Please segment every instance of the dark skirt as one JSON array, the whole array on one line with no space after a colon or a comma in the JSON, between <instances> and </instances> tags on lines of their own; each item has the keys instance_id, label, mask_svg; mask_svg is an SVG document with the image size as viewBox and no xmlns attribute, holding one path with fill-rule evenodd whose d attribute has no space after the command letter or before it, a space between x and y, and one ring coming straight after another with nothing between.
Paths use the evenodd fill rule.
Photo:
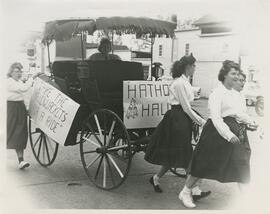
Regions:
<instances>
[{"instance_id":1,"label":"dark skirt","mask_svg":"<svg viewBox=\"0 0 270 214\"><path fill-rule=\"evenodd\" d=\"M235 145L229 142L220 136L213 124L212 120L208 120L204 127L199 141L194 151L191 164L190 171L189 173L193 176L201 178L212 179L225 183L226 182L236 182L245 183L249 182L250 178L250 158L251 152L245 126L238 124L234 118L230 117L225 117L224 121L229 127L232 132L240 139L241 143Z\"/></svg>"},{"instance_id":2,"label":"dark skirt","mask_svg":"<svg viewBox=\"0 0 270 214\"><path fill-rule=\"evenodd\" d=\"M164 117L155 130L147 147L145 156L145 160L152 164L163 165L173 167L177 167L186 168L188 165L191 159L193 149L191 144L192 136L192 122L188 115L185 113L180 105L172 106L171 110L167 111Z\"/></svg>"},{"instance_id":3,"label":"dark skirt","mask_svg":"<svg viewBox=\"0 0 270 214\"><path fill-rule=\"evenodd\" d=\"M23 101L7 101L7 149L25 150L28 138L27 125L27 115L26 108Z\"/></svg>"}]
</instances>

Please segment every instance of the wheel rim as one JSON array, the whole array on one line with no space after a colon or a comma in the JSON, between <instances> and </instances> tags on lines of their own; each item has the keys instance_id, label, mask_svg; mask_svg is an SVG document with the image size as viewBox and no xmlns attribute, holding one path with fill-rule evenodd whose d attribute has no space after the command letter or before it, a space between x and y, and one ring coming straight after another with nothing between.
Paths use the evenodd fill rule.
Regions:
<instances>
[{"instance_id":1,"label":"wheel rim","mask_svg":"<svg viewBox=\"0 0 270 214\"><path fill-rule=\"evenodd\" d=\"M29 119L29 135L31 148L35 158L38 162L42 166L46 167L50 165L54 162L57 155L58 149L59 144L57 143L46 135L41 129L37 128L33 122L32 122L30 116Z\"/></svg>"},{"instance_id":2,"label":"wheel rim","mask_svg":"<svg viewBox=\"0 0 270 214\"><path fill-rule=\"evenodd\" d=\"M263 113L264 109L264 103L260 101L256 103L255 110L258 115L262 117L263 115L264 117L264 111Z\"/></svg>"},{"instance_id":3,"label":"wheel rim","mask_svg":"<svg viewBox=\"0 0 270 214\"><path fill-rule=\"evenodd\" d=\"M132 158L131 147L128 133L124 125L121 120L116 114L108 110L102 109L92 113L83 124L82 132L81 134L80 151L82 163L85 171L90 180L98 187L107 190L113 189L121 185L126 178L130 167Z\"/></svg>"}]
</instances>

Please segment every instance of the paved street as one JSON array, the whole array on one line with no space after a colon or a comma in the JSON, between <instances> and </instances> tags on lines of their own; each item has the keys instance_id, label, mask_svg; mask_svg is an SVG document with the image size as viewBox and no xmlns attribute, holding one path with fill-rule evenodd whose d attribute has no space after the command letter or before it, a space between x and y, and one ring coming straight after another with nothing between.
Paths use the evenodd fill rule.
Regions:
<instances>
[{"instance_id":1,"label":"paved street","mask_svg":"<svg viewBox=\"0 0 270 214\"><path fill-rule=\"evenodd\" d=\"M144 153L140 152L133 157L131 169L127 179L120 187L112 191L106 191L99 189L88 180L81 163L79 150L79 146L64 147L60 145L57 157L53 165L47 168L40 166L35 160L29 144L25 154L25 159L31 163L31 167L23 171L17 169L17 161L14 151L7 151L7 158L5 176L6 179L1 194L0 202L4 200L6 209L11 213L14 208L23 210L26 209L167 209L180 210L185 209L178 198L179 191L184 186L184 179L177 177L171 173L167 173L160 181L165 193L159 194L154 192L148 181L151 175L157 171L158 167L148 163L143 159ZM226 184L222 184L215 181L205 180L202 184L202 189L212 191L211 195L197 203L197 209L202 210L209 210L232 209L239 205L237 199L240 195L236 184L232 183ZM262 164L267 162L262 158L258 158L265 147L263 143L254 142L259 140L257 133L250 133L250 142L253 149L253 159L258 165L252 165L252 169L256 168L256 172L253 177L261 181L255 184L258 192L264 203L265 198L261 191L266 187L263 183L265 179L264 173L268 168ZM200 100L195 103L195 109L205 116L207 116L207 110L206 108L207 100ZM16 202L16 206L10 206L12 202ZM255 190L253 196L257 196ZM249 208L248 204L244 205Z\"/></svg>"}]
</instances>

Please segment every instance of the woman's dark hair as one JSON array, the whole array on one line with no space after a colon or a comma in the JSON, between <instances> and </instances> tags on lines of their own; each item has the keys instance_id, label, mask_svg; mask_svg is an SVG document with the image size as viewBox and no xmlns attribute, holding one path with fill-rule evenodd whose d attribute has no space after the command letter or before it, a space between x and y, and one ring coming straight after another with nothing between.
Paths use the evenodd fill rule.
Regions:
<instances>
[{"instance_id":1,"label":"woman's dark hair","mask_svg":"<svg viewBox=\"0 0 270 214\"><path fill-rule=\"evenodd\" d=\"M237 75L242 75L240 76L244 77L245 81L246 79L246 74L244 74L242 70L239 70L239 74Z\"/></svg>"},{"instance_id":2,"label":"woman's dark hair","mask_svg":"<svg viewBox=\"0 0 270 214\"><path fill-rule=\"evenodd\" d=\"M239 65L240 64L238 64L233 61L229 60L225 60L223 63L223 64L219 72L218 76L218 80L222 82L224 82L225 78L225 77L233 67L234 69L239 71L240 70Z\"/></svg>"},{"instance_id":3,"label":"woman's dark hair","mask_svg":"<svg viewBox=\"0 0 270 214\"><path fill-rule=\"evenodd\" d=\"M178 61L174 62L174 63L171 70L172 77L175 78L180 77L185 71L187 65L191 65L195 63L196 59L196 58L193 57L192 53L188 56L184 56Z\"/></svg>"}]
</instances>

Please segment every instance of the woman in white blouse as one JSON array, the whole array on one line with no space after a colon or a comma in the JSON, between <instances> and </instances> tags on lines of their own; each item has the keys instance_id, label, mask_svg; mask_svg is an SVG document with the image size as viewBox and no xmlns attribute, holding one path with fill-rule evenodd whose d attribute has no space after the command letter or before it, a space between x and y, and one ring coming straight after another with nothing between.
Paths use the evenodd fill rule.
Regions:
<instances>
[{"instance_id":1,"label":"woman in white blouse","mask_svg":"<svg viewBox=\"0 0 270 214\"><path fill-rule=\"evenodd\" d=\"M238 122L248 123L244 114L239 105L239 97L236 96L236 92L233 88L238 81L239 67L235 62L225 60L218 76L218 80L223 83L213 91L209 98L208 104L210 111L210 116L202 131L199 142L196 147L192 158L190 170L186 183L183 189L179 194L179 198L187 208L192 208L196 206L193 201L191 195L191 190L198 180L201 178L213 179L224 183L228 182L247 183L250 178L250 168L249 164L250 154L250 149L245 128Z\"/></svg>"},{"instance_id":2,"label":"woman in white blouse","mask_svg":"<svg viewBox=\"0 0 270 214\"><path fill-rule=\"evenodd\" d=\"M195 63L196 59L191 55L189 56L185 56L173 64L171 72L174 80L170 87L169 103L171 104L171 109L167 111L164 117L155 130L148 145L145 156L145 160L153 164L161 165L159 172L150 178L150 182L153 186L156 192L162 192L160 185L159 180L171 167L180 168L187 168L191 158L193 150L191 145L192 135L192 121L200 125L204 124L206 121L192 110L190 103L194 98L192 87L189 81L189 77L195 73Z\"/></svg>"},{"instance_id":3,"label":"woman in white blouse","mask_svg":"<svg viewBox=\"0 0 270 214\"><path fill-rule=\"evenodd\" d=\"M7 149L15 149L18 158L19 164L19 169L23 169L30 166L30 164L24 160L23 154L26 147L28 137L27 128L27 115L26 108L24 104L24 99L23 95L33 84L33 78L29 78L25 83L21 81L22 74L22 70L23 66L19 63L16 62L11 65L7 74L7 134Z\"/></svg>"}]
</instances>

